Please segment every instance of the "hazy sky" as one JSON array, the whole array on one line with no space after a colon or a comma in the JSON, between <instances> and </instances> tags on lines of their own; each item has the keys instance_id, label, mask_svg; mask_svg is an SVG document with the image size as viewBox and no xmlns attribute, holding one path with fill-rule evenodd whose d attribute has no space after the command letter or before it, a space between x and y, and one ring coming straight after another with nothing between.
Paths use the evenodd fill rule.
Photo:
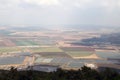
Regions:
<instances>
[{"instance_id":1,"label":"hazy sky","mask_svg":"<svg viewBox=\"0 0 120 80\"><path fill-rule=\"evenodd\" d=\"M5 25L41 25L62 24L77 24L96 25L114 26L120 26L120 0L0 0L0 24Z\"/></svg>"}]
</instances>

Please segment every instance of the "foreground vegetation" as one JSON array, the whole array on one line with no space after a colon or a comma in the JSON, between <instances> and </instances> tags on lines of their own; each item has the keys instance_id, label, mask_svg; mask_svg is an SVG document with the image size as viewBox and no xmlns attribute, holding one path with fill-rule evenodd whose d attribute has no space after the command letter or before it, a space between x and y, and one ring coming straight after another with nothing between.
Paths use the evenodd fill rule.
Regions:
<instances>
[{"instance_id":1,"label":"foreground vegetation","mask_svg":"<svg viewBox=\"0 0 120 80\"><path fill-rule=\"evenodd\" d=\"M120 80L120 74L110 69L106 69L102 71L100 71L94 70L84 66L83 68L82 66L82 69L77 71L71 70L67 71L69 70L63 70L59 69L55 72L49 72L51 73L36 71L31 70L27 71L17 71L17 69L13 68L12 67L10 71L5 71L1 70L0 73L0 80Z\"/></svg>"}]
</instances>

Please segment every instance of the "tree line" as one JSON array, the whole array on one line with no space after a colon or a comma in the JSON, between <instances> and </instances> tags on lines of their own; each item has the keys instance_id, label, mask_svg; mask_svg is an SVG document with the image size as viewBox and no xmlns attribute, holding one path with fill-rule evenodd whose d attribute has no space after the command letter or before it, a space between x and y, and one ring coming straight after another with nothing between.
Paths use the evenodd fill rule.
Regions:
<instances>
[{"instance_id":1,"label":"tree line","mask_svg":"<svg viewBox=\"0 0 120 80\"><path fill-rule=\"evenodd\" d=\"M85 66L80 69L78 70L66 70L58 69L57 71L53 72L45 72L30 70L23 71L19 71L15 68L12 67L9 71L1 70L0 73L0 80L120 80L120 74L117 72L111 69L107 68L106 69L101 71L92 69L88 67Z\"/></svg>"}]
</instances>

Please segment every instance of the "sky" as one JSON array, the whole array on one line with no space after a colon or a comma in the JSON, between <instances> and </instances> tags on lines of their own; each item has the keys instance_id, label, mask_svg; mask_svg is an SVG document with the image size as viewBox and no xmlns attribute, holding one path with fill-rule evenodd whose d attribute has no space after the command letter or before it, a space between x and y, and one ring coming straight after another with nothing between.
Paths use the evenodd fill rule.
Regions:
<instances>
[{"instance_id":1,"label":"sky","mask_svg":"<svg viewBox=\"0 0 120 80\"><path fill-rule=\"evenodd\" d=\"M0 0L0 25L23 25L27 26L32 25L38 25L36 26L43 25L82 25L94 25L111 26L120 26L120 0Z\"/></svg>"}]
</instances>

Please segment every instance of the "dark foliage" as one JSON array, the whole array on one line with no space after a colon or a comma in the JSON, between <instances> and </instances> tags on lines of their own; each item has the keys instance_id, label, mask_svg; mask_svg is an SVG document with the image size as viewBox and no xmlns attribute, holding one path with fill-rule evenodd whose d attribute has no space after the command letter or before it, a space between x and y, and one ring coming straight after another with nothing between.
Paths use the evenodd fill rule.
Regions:
<instances>
[{"instance_id":1,"label":"dark foliage","mask_svg":"<svg viewBox=\"0 0 120 80\"><path fill-rule=\"evenodd\" d=\"M78 71L72 70L65 70L59 69L55 72L51 72L47 73L48 72L33 71L32 70L26 71L16 71L18 70L12 67L10 71L6 71L2 70L0 72L0 80L120 80L120 74L110 69L106 69L102 71L98 71L87 67L85 66L80 70L76 70Z\"/></svg>"}]
</instances>

